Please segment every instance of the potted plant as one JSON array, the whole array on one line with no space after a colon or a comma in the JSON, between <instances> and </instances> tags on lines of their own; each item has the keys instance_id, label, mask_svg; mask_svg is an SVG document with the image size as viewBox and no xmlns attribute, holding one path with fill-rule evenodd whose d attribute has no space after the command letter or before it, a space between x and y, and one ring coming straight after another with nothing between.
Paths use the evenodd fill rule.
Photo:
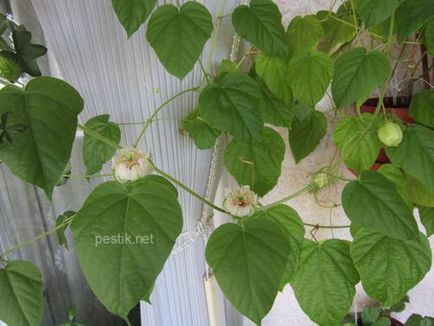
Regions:
<instances>
[{"instance_id":1,"label":"potted plant","mask_svg":"<svg viewBox=\"0 0 434 326\"><path fill-rule=\"evenodd\" d=\"M27 316L31 325L40 325L42 313L42 276L31 262L9 260L10 254L52 232L70 229L81 268L91 288L108 310L127 320L128 313L141 299L149 302L154 284L182 230L182 214L177 191L185 191L205 205L232 217L232 223L221 224L210 236L204 254L212 273L223 293L239 312L259 325L271 308L280 289L289 284L304 312L318 325L335 325L340 323L352 305L356 284L361 282L367 294L388 309L399 303L402 297L422 280L432 266L432 252L427 238L434 233L433 193L434 189L434 92L426 90L413 94L409 112L415 123L406 125L384 112L386 91L393 74L393 45L410 43L409 38L418 32L427 49L432 52L434 35L434 10L431 0L382 1L350 0L334 11L322 11L303 17L295 17L285 29L278 7L272 0L253 0L234 9L231 18L237 36L233 44L236 50L239 37L252 44L251 49L240 58L233 56L216 67L202 64L201 54L208 39L214 49L226 2L222 1L219 15L214 21L207 7L195 1L157 6L157 1L137 2L113 0L113 8L129 37L147 20L146 39L167 71L181 80L197 65L203 70L203 82L172 96L159 106L144 123L133 147L122 146L119 125L107 115L95 116L83 125L76 122L84 106L78 91L64 81L49 77L36 77L23 86L3 79L7 86L0 90L0 113L3 133L9 134L0 145L0 158L16 176L43 189L50 199L54 188L64 176L77 127L84 132L83 159L87 169L86 178L98 177L103 166L112 159L113 180L97 185L78 211L61 215L55 228L23 244L18 244L0 255L0 296L0 319L14 326ZM187 93L199 93L196 107L180 124L201 150L212 149L220 136L229 139L224 151L224 166L239 184L218 204L204 197L157 166L141 143L149 127L168 103ZM261 198L275 187L282 172L285 144L277 128L287 129L290 147L296 162L300 164L317 146L330 126L324 113L316 109L318 102L327 94L332 101L338 121L332 136L341 157L319 170L301 190L268 204ZM311 225L287 204L292 198L316 194L337 181L347 182L342 194L342 206L352 225ZM318 242L313 231L323 228L351 228L353 240L335 239ZM140 246L123 241L113 246L114 236L137 237L149 233L159 241L155 246ZM372 115L358 109L378 88L380 97ZM370 170L382 147L392 162L377 172ZM357 179L351 180L339 174L336 167L341 161L358 173ZM414 204L418 206L426 232L420 233L413 210ZM19 43L16 38L12 47L18 56ZM201 230L208 220L202 218L197 227ZM348 112L354 105L357 113ZM214 62L212 49L209 62Z\"/></svg>"}]
</instances>

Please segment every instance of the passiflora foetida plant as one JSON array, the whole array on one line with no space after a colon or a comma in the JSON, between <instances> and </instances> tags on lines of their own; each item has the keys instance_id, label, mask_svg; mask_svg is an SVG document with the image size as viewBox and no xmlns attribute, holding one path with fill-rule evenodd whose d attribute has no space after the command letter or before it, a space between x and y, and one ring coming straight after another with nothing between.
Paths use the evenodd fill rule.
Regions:
<instances>
[{"instance_id":1,"label":"passiflora foetida plant","mask_svg":"<svg viewBox=\"0 0 434 326\"><path fill-rule=\"evenodd\" d=\"M258 325L270 310L279 291L289 283L303 311L315 322L324 326L340 324L350 310L355 294L355 285L361 282L367 294L387 308L399 303L409 290L419 283L431 268L432 254L428 239L434 232L434 93L431 87L419 91L412 81L424 80L417 65L434 52L434 2L430 0L354 0L330 5L334 9L294 18L285 29L277 4L270 0L252 0L235 8L231 15L223 15L227 1L218 1L220 15L214 18L204 5L196 1L159 5L156 0L113 0L113 8L129 37L147 22L146 39L169 74L182 80L198 64L204 75L203 82L170 97L146 120L134 146L122 148L119 125L106 114L94 117L84 124L77 123L84 104L80 94L66 82L52 77L41 77L35 59L45 53L46 48L31 43L31 34L21 26L15 26L11 41L1 40L0 74L5 85L0 91L0 159L18 178L42 188L49 198L68 173L72 146L77 129L84 131L83 154L87 178L98 175L106 163L112 160L113 180L97 185L78 211L62 214L53 232L70 228L81 268L94 293L109 311L127 320L128 312L141 300L148 301L157 277L162 270L182 229L183 220L177 190L186 191L204 204L233 217L233 222L221 225L212 233L206 247L205 257L224 295L240 312ZM221 203L211 202L157 166L141 142L151 124L168 103L187 93L198 93L197 106L179 123L200 150L215 148L219 136L228 139L224 152L224 166L239 184ZM10 326L37 325L41 323L43 308L41 274L31 262L9 260L10 254L22 246L18 245L0 254L0 319ZM275 187L281 174L285 150L284 140L275 127L288 129L290 149L298 165L314 150L330 127L341 160L355 173L353 180L341 175L334 164L321 169L314 174L310 183L299 191L273 203L263 204L260 199ZM315 194L338 181L347 182L342 194L342 206L352 225L309 225L288 203L297 196ZM252 45L242 58L206 67L201 59L206 42L210 42L213 50L222 19L231 19L236 35ZM397 71L403 69L411 86L406 120L395 114L388 102L392 81L399 78ZM95 246L95 237L122 234L132 235L152 234L156 240L154 247L126 244ZM304 233L322 228L351 228L352 240L331 239L320 242ZM336 126L329 124L324 113L316 106L325 96L329 97L337 122ZM407 50L423 48L421 60L403 60ZM25 73L35 77L23 85L18 78ZM376 103L370 112L366 107L367 100L373 96ZM381 152L388 159L374 168ZM422 222L424 229L418 227L417 218Z\"/></svg>"}]
</instances>

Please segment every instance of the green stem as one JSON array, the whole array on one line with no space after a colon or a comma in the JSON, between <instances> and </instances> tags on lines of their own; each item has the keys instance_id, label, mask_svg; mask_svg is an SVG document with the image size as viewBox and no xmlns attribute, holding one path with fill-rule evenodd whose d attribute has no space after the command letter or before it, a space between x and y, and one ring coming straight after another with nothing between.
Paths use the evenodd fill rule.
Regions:
<instances>
[{"instance_id":1,"label":"green stem","mask_svg":"<svg viewBox=\"0 0 434 326\"><path fill-rule=\"evenodd\" d=\"M319 224L302 223L306 226L313 227L315 229L322 229L320 228L329 229L339 229L350 228L351 226L352 225L347 225L331 226L317 225Z\"/></svg>"},{"instance_id":2,"label":"green stem","mask_svg":"<svg viewBox=\"0 0 434 326\"><path fill-rule=\"evenodd\" d=\"M310 184L308 185L296 192L284 198L272 203L261 207L260 209L262 210L275 206L279 204L284 203L290 200L300 196L312 190L312 186Z\"/></svg>"},{"instance_id":3,"label":"green stem","mask_svg":"<svg viewBox=\"0 0 434 326\"><path fill-rule=\"evenodd\" d=\"M208 78L209 75L205 68L201 59L198 60L198 61L201 69L203 73L207 83L210 83L209 76Z\"/></svg>"},{"instance_id":4,"label":"green stem","mask_svg":"<svg viewBox=\"0 0 434 326\"><path fill-rule=\"evenodd\" d=\"M208 66L208 70L211 71L212 63L214 55L214 53L217 43L217 38L222 20L223 18L224 12L228 2L228 0L224 0L224 1L219 11L212 38L211 43L207 66Z\"/></svg>"},{"instance_id":5,"label":"green stem","mask_svg":"<svg viewBox=\"0 0 434 326\"><path fill-rule=\"evenodd\" d=\"M154 167L154 171L166 178L186 191L193 196L201 201L214 209L226 214L229 214L224 209L217 206L200 195L178 180L172 176L161 170L155 166Z\"/></svg>"},{"instance_id":6,"label":"green stem","mask_svg":"<svg viewBox=\"0 0 434 326\"><path fill-rule=\"evenodd\" d=\"M133 147L137 147L144 136L146 131L149 126L153 121L159 112L167 105L177 98L183 95L184 94L197 91L199 87L194 87L182 91L179 93L173 96L167 100L155 110L149 119L147 119Z\"/></svg>"},{"instance_id":7,"label":"green stem","mask_svg":"<svg viewBox=\"0 0 434 326\"><path fill-rule=\"evenodd\" d=\"M0 258L2 258L24 247L28 246L41 239L49 235L66 226L70 223L71 223L75 215L72 216L66 219L60 224L54 228L46 231L47 232L42 233L35 237L29 240L12 247L4 252L0 254Z\"/></svg>"},{"instance_id":8,"label":"green stem","mask_svg":"<svg viewBox=\"0 0 434 326\"><path fill-rule=\"evenodd\" d=\"M386 51L388 54L390 59L391 55L391 52L393 39L393 35L395 24L395 14L393 14L391 18L391 20L390 24L388 37L387 42Z\"/></svg>"},{"instance_id":9,"label":"green stem","mask_svg":"<svg viewBox=\"0 0 434 326\"><path fill-rule=\"evenodd\" d=\"M118 144L109 139L97 132L83 125L79 124L78 123L77 127L82 130L85 134L87 134L116 149L122 149L122 147Z\"/></svg>"},{"instance_id":10,"label":"green stem","mask_svg":"<svg viewBox=\"0 0 434 326\"><path fill-rule=\"evenodd\" d=\"M89 178L106 177L114 175L112 174L95 174L91 175L64 175L61 177L68 178L72 178L70 179L76 178L85 179Z\"/></svg>"}]
</instances>

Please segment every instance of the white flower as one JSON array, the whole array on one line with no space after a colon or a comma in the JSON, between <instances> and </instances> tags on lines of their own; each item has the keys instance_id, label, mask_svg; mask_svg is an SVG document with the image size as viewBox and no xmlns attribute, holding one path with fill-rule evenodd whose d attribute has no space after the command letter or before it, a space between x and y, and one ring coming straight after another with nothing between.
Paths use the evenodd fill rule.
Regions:
<instances>
[{"instance_id":1,"label":"white flower","mask_svg":"<svg viewBox=\"0 0 434 326\"><path fill-rule=\"evenodd\" d=\"M114 176L118 182L124 183L128 181L134 181L143 177L151 173L153 169L153 166L147 155L143 152L139 150L135 149L122 149L117 157L114 159L112 167Z\"/></svg>"},{"instance_id":2,"label":"white flower","mask_svg":"<svg viewBox=\"0 0 434 326\"><path fill-rule=\"evenodd\" d=\"M253 214L257 206L257 195L252 191L251 191L249 186L243 186L234 189L226 195L226 197L223 203L223 207L233 216L237 217L241 217L248 216Z\"/></svg>"}]
</instances>

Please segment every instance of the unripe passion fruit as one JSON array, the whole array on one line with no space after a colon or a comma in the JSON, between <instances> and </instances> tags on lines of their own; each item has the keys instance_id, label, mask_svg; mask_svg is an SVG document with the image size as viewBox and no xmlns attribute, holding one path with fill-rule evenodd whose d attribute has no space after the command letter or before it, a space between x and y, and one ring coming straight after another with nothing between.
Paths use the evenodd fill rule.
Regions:
<instances>
[{"instance_id":1,"label":"unripe passion fruit","mask_svg":"<svg viewBox=\"0 0 434 326\"><path fill-rule=\"evenodd\" d=\"M403 133L401 128L398 123L392 122L386 122L385 124L381 126L378 130L378 137L383 144L387 146L394 147L396 147L402 142L403 138Z\"/></svg>"}]
</instances>

